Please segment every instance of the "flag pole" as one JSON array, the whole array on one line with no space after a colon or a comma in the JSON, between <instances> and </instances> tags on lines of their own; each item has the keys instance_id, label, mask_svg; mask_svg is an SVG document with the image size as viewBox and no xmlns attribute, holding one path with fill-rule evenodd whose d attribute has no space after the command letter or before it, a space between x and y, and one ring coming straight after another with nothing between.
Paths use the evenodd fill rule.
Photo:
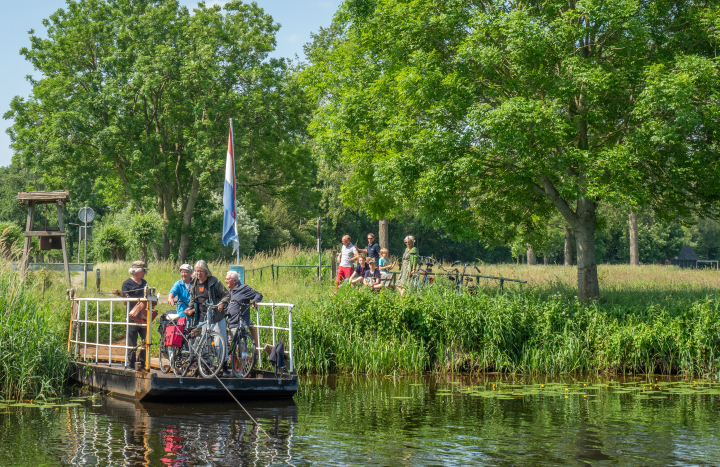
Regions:
<instances>
[{"instance_id":1,"label":"flag pole","mask_svg":"<svg viewBox=\"0 0 720 467\"><path fill-rule=\"evenodd\" d=\"M230 118L230 128L231 142L233 150L233 187L235 204L234 208L235 212L235 221L234 225L235 231L237 238L238 243L236 264L239 265L239 241L237 219L237 203L236 180L235 168L234 147L234 134L233 129L232 118Z\"/></svg>"}]
</instances>

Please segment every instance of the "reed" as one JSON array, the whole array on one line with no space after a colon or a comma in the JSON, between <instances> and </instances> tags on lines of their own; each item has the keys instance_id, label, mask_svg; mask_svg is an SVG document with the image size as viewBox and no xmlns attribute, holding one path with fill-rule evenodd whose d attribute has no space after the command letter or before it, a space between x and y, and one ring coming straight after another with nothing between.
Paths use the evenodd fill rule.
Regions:
<instances>
[{"instance_id":1,"label":"reed","mask_svg":"<svg viewBox=\"0 0 720 467\"><path fill-rule=\"evenodd\" d=\"M689 308L649 305L645 307L595 304L582 304L573 298L543 295L537 291L500 293L494 290L483 290L473 295L438 286L400 298L390 291L374 294L366 290L343 289L336 296L319 300L316 307L306 311L298 322L297 358L300 371L323 373L337 371L372 373L395 371L414 373L425 370L441 372L505 372L518 374L619 373L658 373L717 374L720 370L720 310L716 295L695 301ZM393 365L370 365L374 358L384 358L387 349L398 354ZM413 349L413 358L400 358L400 344ZM357 352L368 354L359 358ZM381 343L377 347L367 342Z\"/></svg>"},{"instance_id":2,"label":"reed","mask_svg":"<svg viewBox=\"0 0 720 467\"><path fill-rule=\"evenodd\" d=\"M17 399L45 395L57 394L66 384L69 361L66 350L67 326L63 330L64 321L54 313L52 307L45 303L27 282L21 282L17 274L9 270L9 264L2 264L0 268L0 353L0 393L7 399Z\"/></svg>"},{"instance_id":3,"label":"reed","mask_svg":"<svg viewBox=\"0 0 720 467\"><path fill-rule=\"evenodd\" d=\"M528 280L526 285L507 283L502 294L496 281L480 279L475 295L454 292L447 281L439 277L434 286L401 297L390 289L374 295L367 290L343 288L335 296L327 269L322 282L317 281L315 269L282 269L280 279L273 280L269 270L248 272L245 281L264 294L264 301L294 302L294 349L296 370L301 373L331 373L340 372L373 374L434 372L503 372L519 374L618 373L673 373L704 374L720 372L720 324L716 293L720 285L720 273L713 270L687 270L665 266L600 265L602 300L584 305L575 299L576 270L560 266L478 265L482 273ZM241 260L247 269L273 264L317 264L316 252L290 247ZM147 281L164 295L179 277L176 263L151 262ZM99 263L106 292L118 287L127 276L128 263ZM211 262L213 274L223 278L229 265ZM270 334L261 333L261 343L270 342ZM62 284L58 281L55 293L59 296ZM330 262L326 252L322 263Z\"/></svg>"}]
</instances>

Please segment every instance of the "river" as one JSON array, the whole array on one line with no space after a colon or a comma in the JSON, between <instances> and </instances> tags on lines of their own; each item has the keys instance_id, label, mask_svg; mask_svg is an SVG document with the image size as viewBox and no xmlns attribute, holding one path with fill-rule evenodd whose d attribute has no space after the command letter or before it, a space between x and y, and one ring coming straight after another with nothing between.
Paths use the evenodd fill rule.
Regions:
<instances>
[{"instance_id":1,"label":"river","mask_svg":"<svg viewBox=\"0 0 720 467\"><path fill-rule=\"evenodd\" d=\"M720 382L657 379L513 379L490 376L485 378L428 376L418 377L336 377L301 377L299 392L293 402L245 402L246 409L261 424L264 434L236 404L201 401L178 404L141 404L103 395L88 397L76 391L72 400L52 401L43 406L0 406L0 465L33 467L62 465L163 466L368 465L391 466L401 465L454 466L476 465L503 466L720 465L718 430L720 423Z\"/></svg>"}]
</instances>

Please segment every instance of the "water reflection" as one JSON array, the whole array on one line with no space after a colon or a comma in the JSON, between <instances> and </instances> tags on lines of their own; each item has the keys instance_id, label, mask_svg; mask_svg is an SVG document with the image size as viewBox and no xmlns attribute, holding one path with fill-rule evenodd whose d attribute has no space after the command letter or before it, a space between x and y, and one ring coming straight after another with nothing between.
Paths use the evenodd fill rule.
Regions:
<instances>
[{"instance_id":1,"label":"water reflection","mask_svg":"<svg viewBox=\"0 0 720 467\"><path fill-rule=\"evenodd\" d=\"M585 387L583 383L567 380L568 395L560 385L561 394L530 395L486 398L471 388L503 383L509 392L524 391L523 381L449 377L384 378L332 377L328 378L303 378L295 402L246 403L246 407L271 437L267 438L235 403L143 404L101 396L77 406L46 409L11 407L0 413L0 465L203 466L330 465L477 465L506 466L720 465L720 447L716 438L720 424L720 387L698 394L674 394L657 400L627 391Z\"/></svg>"},{"instance_id":2,"label":"water reflection","mask_svg":"<svg viewBox=\"0 0 720 467\"><path fill-rule=\"evenodd\" d=\"M294 425L298 417L298 408L293 402L247 403L246 408L263 426L272 439L268 439L237 405L227 404L144 404L103 396L95 404L84 409L68 410L67 431L62 439L68 450L62 457L62 463L73 465L164 465L176 467L191 465L293 465L291 452Z\"/></svg>"}]
</instances>

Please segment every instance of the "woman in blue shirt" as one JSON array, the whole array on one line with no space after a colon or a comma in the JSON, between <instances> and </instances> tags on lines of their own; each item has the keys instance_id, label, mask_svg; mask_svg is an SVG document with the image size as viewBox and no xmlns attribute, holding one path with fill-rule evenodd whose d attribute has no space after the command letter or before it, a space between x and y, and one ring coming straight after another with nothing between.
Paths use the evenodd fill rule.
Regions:
<instances>
[{"instance_id":1,"label":"woman in blue shirt","mask_svg":"<svg viewBox=\"0 0 720 467\"><path fill-rule=\"evenodd\" d=\"M180 268L181 279L176 282L171 289L168 298L168 305L175 306L180 319L186 316L184 312L188 305L190 298L190 287L192 276L192 267L188 264L183 264Z\"/></svg>"}]
</instances>

